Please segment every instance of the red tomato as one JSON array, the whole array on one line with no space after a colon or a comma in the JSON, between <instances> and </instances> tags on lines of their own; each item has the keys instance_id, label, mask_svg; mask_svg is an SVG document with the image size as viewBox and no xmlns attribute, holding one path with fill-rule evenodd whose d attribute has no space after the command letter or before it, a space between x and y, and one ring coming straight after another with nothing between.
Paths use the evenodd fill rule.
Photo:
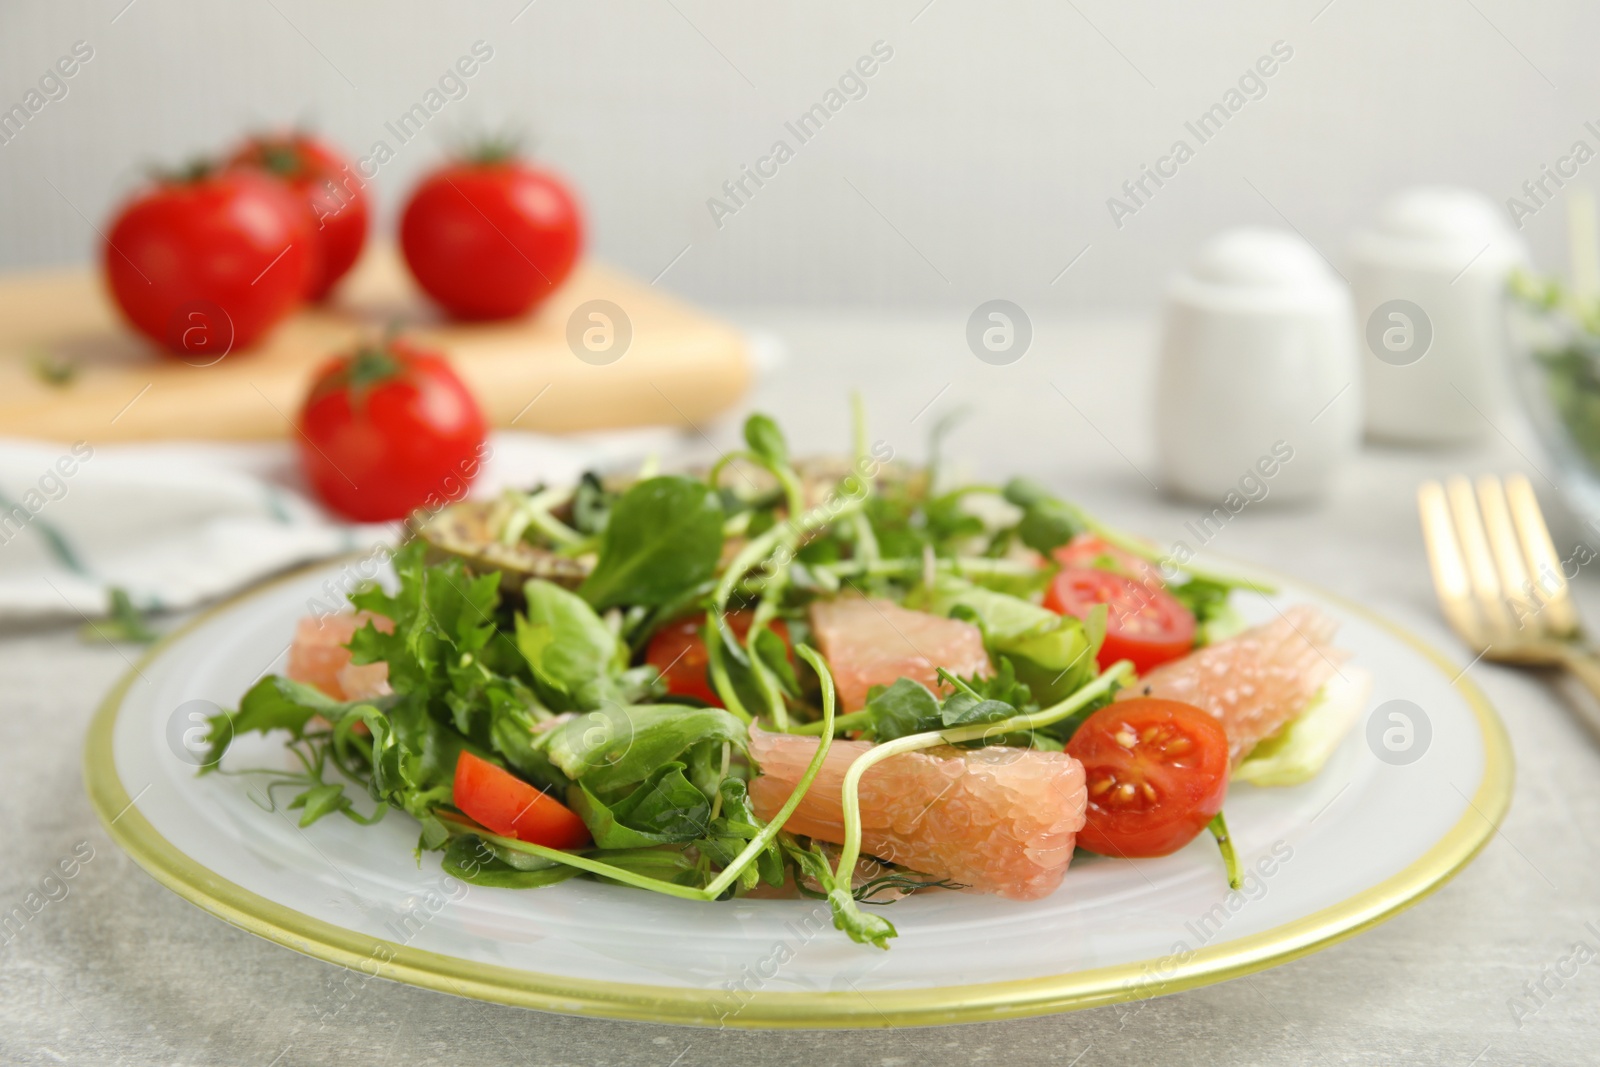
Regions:
<instances>
[{"instance_id":1,"label":"red tomato","mask_svg":"<svg viewBox=\"0 0 1600 1067\"><path fill-rule=\"evenodd\" d=\"M580 817L560 802L494 764L463 751L458 758L453 785L453 804L465 814L494 834L557 849L579 849L591 844L591 835Z\"/></svg>"},{"instance_id":2,"label":"red tomato","mask_svg":"<svg viewBox=\"0 0 1600 1067\"><path fill-rule=\"evenodd\" d=\"M1063 568L1095 568L1113 571L1140 582L1160 588L1166 584L1157 565L1124 549L1115 546L1092 534L1082 532L1068 543L1053 550L1051 557Z\"/></svg>"},{"instance_id":3,"label":"red tomato","mask_svg":"<svg viewBox=\"0 0 1600 1067\"><path fill-rule=\"evenodd\" d=\"M334 357L320 369L299 418L299 442L303 469L320 498L336 511L358 521L382 521L403 518L419 507L432 509L461 498L477 473L484 454L486 422L474 399L442 355L396 342Z\"/></svg>"},{"instance_id":4,"label":"red tomato","mask_svg":"<svg viewBox=\"0 0 1600 1067\"><path fill-rule=\"evenodd\" d=\"M261 169L287 183L309 211L314 233L315 261L307 292L308 300L321 301L358 259L367 235L369 208L363 182L352 170L347 160L325 143L306 134L294 132L253 138L238 150L230 161L236 165Z\"/></svg>"},{"instance_id":5,"label":"red tomato","mask_svg":"<svg viewBox=\"0 0 1600 1067\"><path fill-rule=\"evenodd\" d=\"M665 625L654 634L647 648L645 661L659 670L671 694L696 698L716 707L724 706L711 684L708 674L709 656L702 633L705 622L704 613L682 617ZM734 634L742 640L747 634L754 615L749 611L735 611L728 614L727 621ZM791 640L786 626L782 620L774 620L768 627L789 646Z\"/></svg>"},{"instance_id":6,"label":"red tomato","mask_svg":"<svg viewBox=\"0 0 1600 1067\"><path fill-rule=\"evenodd\" d=\"M1139 698L1113 703L1088 716L1064 748L1084 765L1088 794L1087 821L1077 840L1085 849L1108 856L1143 857L1167 855L1194 839L1221 809L1227 790L1230 763L1228 740L1221 722L1200 708L1174 700Z\"/></svg>"},{"instance_id":7,"label":"red tomato","mask_svg":"<svg viewBox=\"0 0 1600 1067\"><path fill-rule=\"evenodd\" d=\"M572 194L556 177L513 159L453 163L428 176L412 195L401 220L400 239L406 260L419 285L452 315L462 319L497 319L521 315L534 307L566 278L579 254L583 241L580 210Z\"/></svg>"},{"instance_id":8,"label":"red tomato","mask_svg":"<svg viewBox=\"0 0 1600 1067\"><path fill-rule=\"evenodd\" d=\"M215 362L230 351L250 346L302 302L314 259L312 227L303 206L279 181L247 171L205 172L189 178L162 180L123 205L110 227L102 256L111 293L131 326L187 362Z\"/></svg>"},{"instance_id":9,"label":"red tomato","mask_svg":"<svg viewBox=\"0 0 1600 1067\"><path fill-rule=\"evenodd\" d=\"M1043 605L1056 613L1083 618L1096 603L1108 605L1106 637L1096 661L1102 670L1121 659L1129 659L1140 675L1159 665L1187 654L1194 645L1196 622L1189 610L1163 589L1151 587L1124 576L1095 568L1077 567L1064 569L1053 579Z\"/></svg>"}]
</instances>

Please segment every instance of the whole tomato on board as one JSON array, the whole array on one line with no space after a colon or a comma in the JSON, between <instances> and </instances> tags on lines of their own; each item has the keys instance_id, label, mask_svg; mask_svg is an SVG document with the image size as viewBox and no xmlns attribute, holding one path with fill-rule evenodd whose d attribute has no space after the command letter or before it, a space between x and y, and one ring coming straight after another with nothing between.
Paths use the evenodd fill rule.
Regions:
<instances>
[{"instance_id":1,"label":"whole tomato on board","mask_svg":"<svg viewBox=\"0 0 1600 1067\"><path fill-rule=\"evenodd\" d=\"M111 292L129 325L187 362L214 362L231 351L248 347L302 303L315 256L310 218L304 207L282 183L260 173L195 166L182 175L163 178L122 205L107 231L102 263Z\"/></svg>"},{"instance_id":2,"label":"whole tomato on board","mask_svg":"<svg viewBox=\"0 0 1600 1067\"><path fill-rule=\"evenodd\" d=\"M307 293L308 300L321 301L357 261L366 240L370 207L361 181L345 158L323 141L301 132L254 136L234 153L230 160L231 165L261 170L285 182L304 203L314 230L315 261Z\"/></svg>"},{"instance_id":3,"label":"whole tomato on board","mask_svg":"<svg viewBox=\"0 0 1600 1067\"><path fill-rule=\"evenodd\" d=\"M302 466L317 495L333 509L357 522L402 519L420 507L433 508L460 498L477 474L486 452L486 421L473 397L442 355L397 340L334 357L320 369L298 420Z\"/></svg>"},{"instance_id":4,"label":"whole tomato on board","mask_svg":"<svg viewBox=\"0 0 1600 1067\"><path fill-rule=\"evenodd\" d=\"M472 158L444 166L423 179L404 209L400 227L401 248L413 276L428 295L456 318L472 320L509 318L527 313L566 279L583 248L583 226L579 204L565 184L553 175L515 158L503 149L489 149Z\"/></svg>"}]
</instances>

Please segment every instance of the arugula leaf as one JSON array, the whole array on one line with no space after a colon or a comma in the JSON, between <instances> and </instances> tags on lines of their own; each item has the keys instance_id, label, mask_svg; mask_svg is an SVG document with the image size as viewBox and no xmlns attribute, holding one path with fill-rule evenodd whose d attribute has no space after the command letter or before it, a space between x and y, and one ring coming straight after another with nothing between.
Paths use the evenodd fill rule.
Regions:
<instances>
[{"instance_id":1,"label":"arugula leaf","mask_svg":"<svg viewBox=\"0 0 1600 1067\"><path fill-rule=\"evenodd\" d=\"M668 705L616 706L593 710L551 730L544 752L565 775L601 793L645 780L660 767L675 760L697 742L731 742L742 750L749 744L746 729L739 719L722 709Z\"/></svg>"},{"instance_id":2,"label":"arugula leaf","mask_svg":"<svg viewBox=\"0 0 1600 1067\"><path fill-rule=\"evenodd\" d=\"M416 702L430 713L447 717L457 730L487 743L487 721L495 705L523 695L512 692L510 678L528 671L511 640L499 629L499 575L495 572L474 576L456 559L429 566L424 559L425 546L419 539L402 548L393 558L400 586L392 595L376 585L355 593L349 598L356 607L389 617L394 632L385 634L370 623L354 633L349 644L353 663L387 662L390 686L408 702Z\"/></svg>"},{"instance_id":3,"label":"arugula leaf","mask_svg":"<svg viewBox=\"0 0 1600 1067\"><path fill-rule=\"evenodd\" d=\"M422 824L421 847L432 849L441 847L449 837L447 829L434 813L435 808L452 802L455 766L463 750L488 759L491 754L471 743L447 723L429 714L421 700L405 699L386 715L371 714L364 717L372 737L372 761L369 791L374 799L409 813Z\"/></svg>"},{"instance_id":4,"label":"arugula leaf","mask_svg":"<svg viewBox=\"0 0 1600 1067\"><path fill-rule=\"evenodd\" d=\"M221 713L208 719L208 752L199 772L203 774L215 769L236 736L242 733L258 732L264 734L277 730L287 730L295 741L304 737L308 723L318 716L331 722L339 720L350 709L374 701L339 702L314 687L279 676L273 675L262 678L243 696L238 711ZM384 698L376 703L392 702L393 698Z\"/></svg>"},{"instance_id":5,"label":"arugula leaf","mask_svg":"<svg viewBox=\"0 0 1600 1067\"><path fill-rule=\"evenodd\" d=\"M587 825L597 847L604 849L639 848L660 844L692 841L707 831L710 818L710 804L702 792L684 776L685 764L672 761L656 769L628 795L608 805L581 783L567 796L571 805Z\"/></svg>"},{"instance_id":6,"label":"arugula leaf","mask_svg":"<svg viewBox=\"0 0 1600 1067\"><path fill-rule=\"evenodd\" d=\"M620 604L654 606L666 603L713 576L722 552L724 514L718 494L702 481L682 476L662 476L641 481L630 488L613 506L603 534L597 565L578 591L586 600L599 610Z\"/></svg>"},{"instance_id":7,"label":"arugula leaf","mask_svg":"<svg viewBox=\"0 0 1600 1067\"><path fill-rule=\"evenodd\" d=\"M712 821L705 835L692 843L711 864L721 868L728 867L764 825L754 813L749 801L746 784L738 778L728 778L721 783L722 814ZM759 880L777 888L783 885L785 878L782 850L776 840L757 855L755 864L742 871L737 884L746 891L754 888Z\"/></svg>"},{"instance_id":8,"label":"arugula leaf","mask_svg":"<svg viewBox=\"0 0 1600 1067\"><path fill-rule=\"evenodd\" d=\"M322 783L311 787L294 798L287 807L291 809L303 809L303 813L298 825L302 828L309 826L322 817L333 812L351 807L351 801L345 796L343 783Z\"/></svg>"},{"instance_id":9,"label":"arugula leaf","mask_svg":"<svg viewBox=\"0 0 1600 1067\"><path fill-rule=\"evenodd\" d=\"M626 668L627 648L583 598L552 582L534 578L524 585L525 613L515 616L516 644L530 666L539 695L555 710L589 710L618 697L617 676Z\"/></svg>"},{"instance_id":10,"label":"arugula leaf","mask_svg":"<svg viewBox=\"0 0 1600 1067\"><path fill-rule=\"evenodd\" d=\"M1026 546L1046 555L1087 529L1078 510L1055 497L1047 489L1028 479L1014 478L1006 484L1003 490L1004 499L1024 511L1016 531Z\"/></svg>"}]
</instances>

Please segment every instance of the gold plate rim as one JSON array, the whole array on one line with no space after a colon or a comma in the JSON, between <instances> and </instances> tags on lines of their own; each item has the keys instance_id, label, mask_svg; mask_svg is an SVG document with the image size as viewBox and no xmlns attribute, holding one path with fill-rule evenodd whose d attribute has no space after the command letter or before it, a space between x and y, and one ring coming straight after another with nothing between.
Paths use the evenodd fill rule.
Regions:
<instances>
[{"instance_id":1,"label":"gold plate rim","mask_svg":"<svg viewBox=\"0 0 1600 1067\"><path fill-rule=\"evenodd\" d=\"M148 873L179 896L236 927L304 954L361 973L467 997L557 1013L649 1022L745 1028L822 1029L881 1028L1005 1020L1101 1006L1192 989L1288 962L1363 932L1425 898L1462 870L1495 834L1510 805L1514 773L1512 749L1503 725L1485 696L1447 657L1422 638L1365 606L1297 579L1286 579L1397 637L1446 675L1474 712L1485 750L1483 778L1459 820L1420 857L1396 875L1337 904L1258 934L1198 950L1168 968L1168 957L1043 977L908 990L806 993L756 991L736 997L723 991L682 989L551 975L461 959L359 934L266 899L217 875L165 839L137 810L117 772L113 752L114 726L132 681L173 643L199 626L285 583L330 564L321 560L239 594L201 613L157 642L115 684L94 715L84 747L84 775L87 792L106 833ZM1171 976L1154 982L1144 977L1159 963Z\"/></svg>"}]
</instances>

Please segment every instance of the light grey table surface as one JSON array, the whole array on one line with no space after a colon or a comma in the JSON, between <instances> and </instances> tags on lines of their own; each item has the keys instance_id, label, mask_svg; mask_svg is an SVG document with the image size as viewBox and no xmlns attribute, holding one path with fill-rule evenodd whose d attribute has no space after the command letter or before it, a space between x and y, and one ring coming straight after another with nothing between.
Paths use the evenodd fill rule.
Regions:
<instances>
[{"instance_id":1,"label":"light grey table surface","mask_svg":"<svg viewBox=\"0 0 1600 1067\"><path fill-rule=\"evenodd\" d=\"M1501 832L1468 869L1421 905L1345 943L1249 977L1149 1002L1016 1022L850 1033L724 1031L570 1018L475 1002L387 982L370 982L328 1028L317 1019L341 971L227 926L163 889L111 843L92 813L81 782L81 745L91 713L127 664L128 649L85 645L68 626L12 632L0 639L0 818L6 846L0 868L0 908L11 910L74 846L93 848L65 898L50 904L0 951L0 1064L324 1064L856 1064L1015 1063L1436 1064L1440 1065L1600 1062L1600 963L1578 969L1519 1027L1507 1003L1582 940L1600 949L1600 877L1594 825L1600 810L1600 750L1574 712L1585 705L1544 678L1480 663L1469 669L1506 721L1519 760L1514 804ZM772 313L744 317L786 337L788 360L765 374L751 402L780 416L801 451L843 447L850 388L862 387L873 414L873 435L919 458L930 423L960 405L971 411L949 442L949 454L976 475L1034 474L1123 525L1165 542L1203 508L1156 493L1149 406L1152 330L1139 322L1040 321L1030 353L1011 367L984 366L965 349L962 319ZM1365 449L1329 501L1309 510L1250 505L1212 546L1337 590L1385 613L1466 663L1469 657L1441 626L1432 598L1412 498L1419 479L1457 470L1529 470L1549 508L1555 495L1535 470L1544 464L1509 414L1496 416L1482 446L1445 453ZM1600 586L1584 575L1578 589L1590 618L1600 619ZM1577 525L1558 523L1558 548L1574 544ZM701 428L725 445L733 422Z\"/></svg>"}]
</instances>

